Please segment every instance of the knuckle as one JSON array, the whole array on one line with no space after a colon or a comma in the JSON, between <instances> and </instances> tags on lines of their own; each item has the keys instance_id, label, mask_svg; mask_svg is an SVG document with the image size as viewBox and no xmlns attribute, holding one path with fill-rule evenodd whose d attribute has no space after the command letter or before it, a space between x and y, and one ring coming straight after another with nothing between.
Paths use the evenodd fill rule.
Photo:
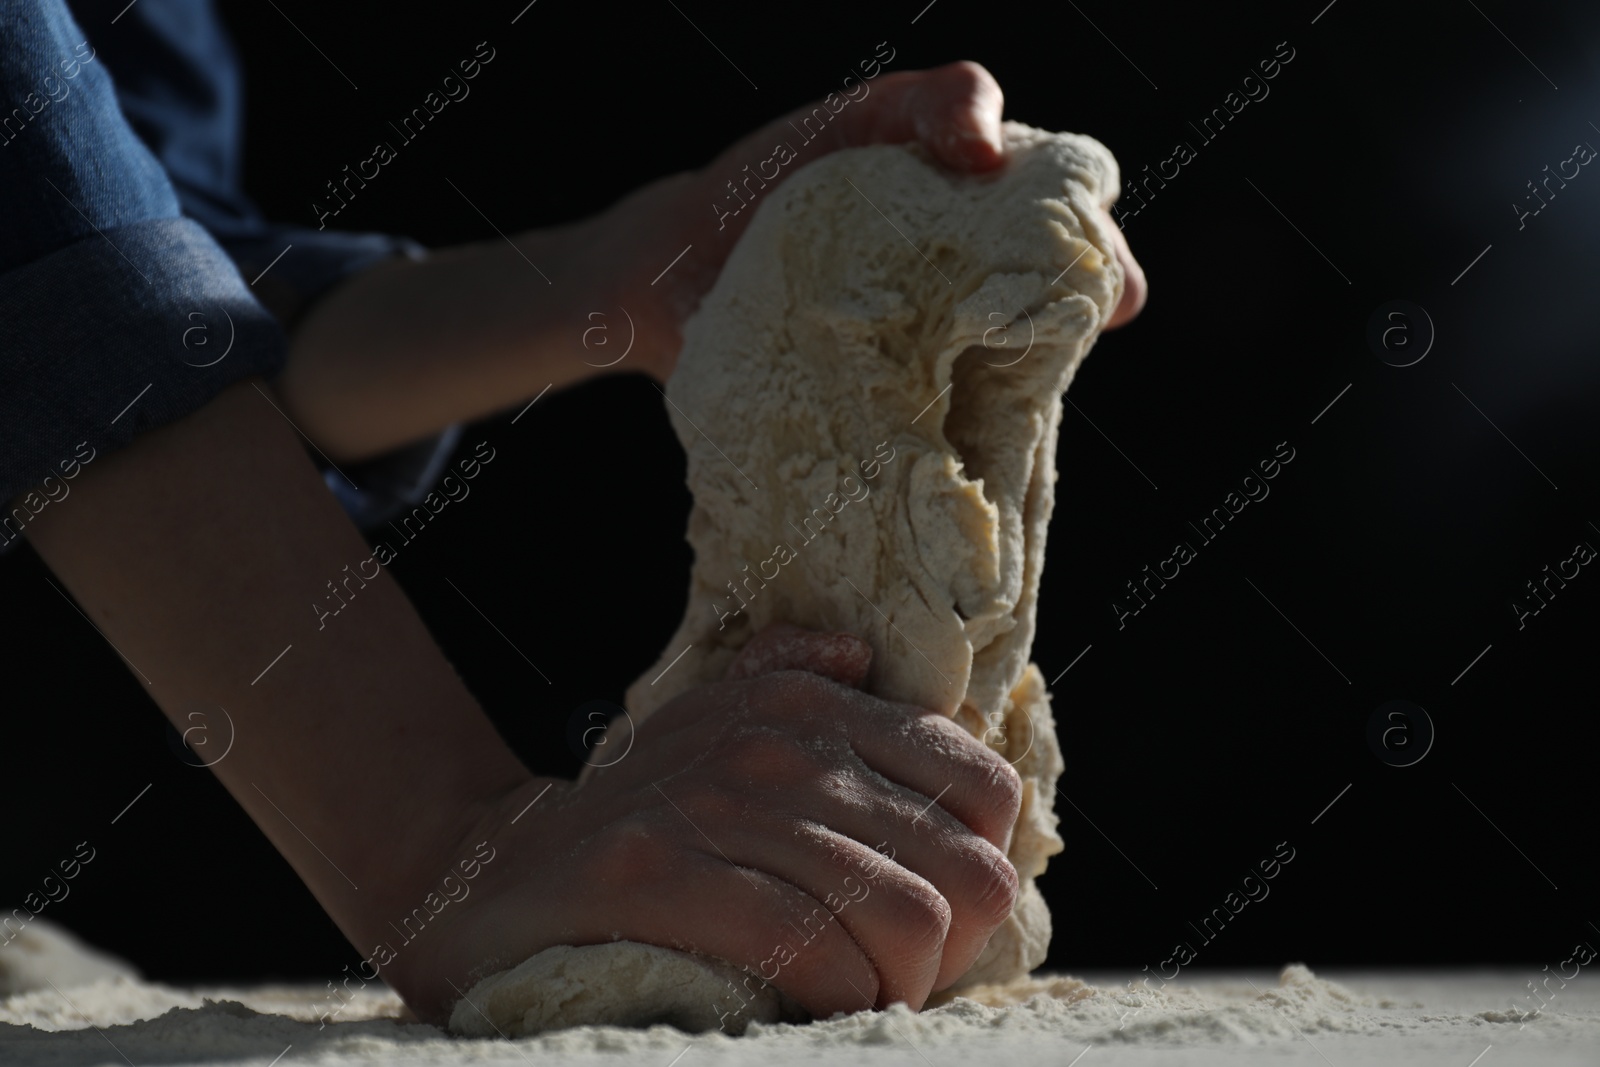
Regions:
<instances>
[{"instance_id":1,"label":"knuckle","mask_svg":"<svg viewBox=\"0 0 1600 1067\"><path fill-rule=\"evenodd\" d=\"M899 951L906 957L920 960L940 953L947 938L952 920L952 912L949 904L939 892L925 884L906 889L897 909L900 913L896 926L899 933Z\"/></svg>"},{"instance_id":2,"label":"knuckle","mask_svg":"<svg viewBox=\"0 0 1600 1067\"><path fill-rule=\"evenodd\" d=\"M791 770L802 757L793 742L779 732L766 728L751 728L732 732L719 746L721 755L741 771L763 778L781 774Z\"/></svg>"},{"instance_id":3,"label":"knuckle","mask_svg":"<svg viewBox=\"0 0 1600 1067\"><path fill-rule=\"evenodd\" d=\"M1000 95L1000 88L996 79L983 65L971 60L958 60L948 65L947 69L951 71L950 77L962 88L972 95L991 94Z\"/></svg>"},{"instance_id":4,"label":"knuckle","mask_svg":"<svg viewBox=\"0 0 1600 1067\"><path fill-rule=\"evenodd\" d=\"M679 782L671 790L671 800L680 809L692 817L696 825L714 825L742 814L746 807L745 802L732 791L705 777Z\"/></svg>"},{"instance_id":5,"label":"knuckle","mask_svg":"<svg viewBox=\"0 0 1600 1067\"><path fill-rule=\"evenodd\" d=\"M590 851L586 884L617 883L627 886L638 886L652 882L673 867L673 858L678 851L677 844L656 820L640 816L631 816L612 823L598 847Z\"/></svg>"},{"instance_id":6,"label":"knuckle","mask_svg":"<svg viewBox=\"0 0 1600 1067\"><path fill-rule=\"evenodd\" d=\"M959 727L953 727L950 733L960 733L950 765L958 786L955 796L968 826L979 835L996 841L1003 840L1014 826L1021 810L1025 788L1024 782L1018 770L996 751Z\"/></svg>"},{"instance_id":7,"label":"knuckle","mask_svg":"<svg viewBox=\"0 0 1600 1067\"><path fill-rule=\"evenodd\" d=\"M827 769L818 752L790 733L765 727L757 727L737 732L719 744L717 758L722 779L737 788L748 801L754 790L769 796L791 796L820 787L830 792L842 794L847 784L844 775Z\"/></svg>"},{"instance_id":8,"label":"knuckle","mask_svg":"<svg viewBox=\"0 0 1600 1067\"><path fill-rule=\"evenodd\" d=\"M994 790L1007 827L1014 824L1020 812L1024 789L1024 785L1021 775L1012 764L995 754L994 759Z\"/></svg>"},{"instance_id":9,"label":"knuckle","mask_svg":"<svg viewBox=\"0 0 1600 1067\"><path fill-rule=\"evenodd\" d=\"M798 669L786 669L769 673L751 680L752 691L764 708L780 712L801 713L811 710L819 703L831 698L839 687L836 683L812 672Z\"/></svg>"},{"instance_id":10,"label":"knuckle","mask_svg":"<svg viewBox=\"0 0 1600 1067\"><path fill-rule=\"evenodd\" d=\"M997 926L1012 914L1020 887L1020 880L1014 867L999 850L991 847L974 859L976 892L972 902L975 913Z\"/></svg>"},{"instance_id":11,"label":"knuckle","mask_svg":"<svg viewBox=\"0 0 1600 1067\"><path fill-rule=\"evenodd\" d=\"M945 68L948 72L947 77L956 83L968 86L977 86L984 79L993 80L984 66L972 60L962 59L949 63Z\"/></svg>"},{"instance_id":12,"label":"knuckle","mask_svg":"<svg viewBox=\"0 0 1600 1067\"><path fill-rule=\"evenodd\" d=\"M982 836L993 839L1002 839L1011 831L1020 813L1025 789L1022 777L1016 768L995 751L979 742L973 746L976 756L969 765L971 774L968 780L977 830Z\"/></svg>"}]
</instances>

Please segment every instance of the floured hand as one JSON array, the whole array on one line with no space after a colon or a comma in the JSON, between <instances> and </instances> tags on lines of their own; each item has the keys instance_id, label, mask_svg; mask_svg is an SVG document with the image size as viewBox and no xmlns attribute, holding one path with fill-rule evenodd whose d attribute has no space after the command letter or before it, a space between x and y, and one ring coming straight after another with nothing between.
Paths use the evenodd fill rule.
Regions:
<instances>
[{"instance_id":1,"label":"floured hand","mask_svg":"<svg viewBox=\"0 0 1600 1067\"><path fill-rule=\"evenodd\" d=\"M914 1008L966 971L1013 908L1018 876L1004 856L1021 798L1017 774L1006 762L941 714L877 699L842 682L859 682L871 660L866 644L846 635L808 635L781 625L752 640L726 681L698 687L664 706L638 727L631 756L595 773L583 786L555 790L516 818L536 795L532 784L504 799L495 819L476 829L474 839L491 838L501 858L483 869L470 905L386 976L426 1020L439 1020L475 979L552 947L629 940L703 954L748 967L818 1017L904 1001ZM772 963L774 940L801 927L818 933L781 966Z\"/></svg>"}]
</instances>

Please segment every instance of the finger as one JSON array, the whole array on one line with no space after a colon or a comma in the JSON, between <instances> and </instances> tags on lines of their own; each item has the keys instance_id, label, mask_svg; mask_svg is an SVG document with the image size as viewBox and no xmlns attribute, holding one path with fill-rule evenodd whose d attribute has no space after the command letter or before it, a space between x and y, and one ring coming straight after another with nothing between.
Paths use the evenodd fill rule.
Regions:
<instances>
[{"instance_id":1,"label":"finger","mask_svg":"<svg viewBox=\"0 0 1600 1067\"><path fill-rule=\"evenodd\" d=\"M840 1011L855 1012L872 1007L878 995L877 970L852 937L840 924L812 921L813 939L780 965L779 942L819 910L828 913L824 903L784 879L762 870L745 867L718 850L733 843L733 835L710 825L716 844L690 830L699 845L684 849L684 840L667 831L629 835L619 848L607 851L604 882L627 889L625 898L639 903L623 912L608 908L585 916L574 931L575 943L597 943L625 939L708 955L748 969L744 990L730 989L717 1007L738 1017L750 995L768 981L819 1019ZM662 931L672 931L671 939L663 940Z\"/></svg>"},{"instance_id":2,"label":"finger","mask_svg":"<svg viewBox=\"0 0 1600 1067\"><path fill-rule=\"evenodd\" d=\"M1148 296L1148 282L1142 267L1134 257L1121 229L1113 225L1109 227L1116 256L1123 270L1124 278L1124 287L1121 299L1105 325L1104 329L1114 329L1134 319L1142 311Z\"/></svg>"},{"instance_id":3,"label":"finger","mask_svg":"<svg viewBox=\"0 0 1600 1067\"><path fill-rule=\"evenodd\" d=\"M1003 853L1008 847L1021 804L1021 780L1016 770L999 755L948 717L909 706L893 705L908 712L896 722L886 717L862 719L850 733L850 744L862 761L883 777L933 801Z\"/></svg>"},{"instance_id":4,"label":"finger","mask_svg":"<svg viewBox=\"0 0 1600 1067\"><path fill-rule=\"evenodd\" d=\"M888 891L874 907L854 909L861 926L845 923L876 967L881 983L878 1006L898 999L918 1008L933 988L943 988L968 970L1014 905L1018 880L1000 845L985 839L945 808L954 793L968 794L972 787L915 790L879 774L851 749L862 720L878 719L866 730L887 736L917 761L935 765L929 781L964 780L963 762L987 776L991 761L1015 782L1013 769L948 719L884 702L801 671L768 677L810 693L812 707L839 730L817 735L800 723L752 722L705 745L704 756L737 772L732 780L680 783L674 801L732 862L771 872L826 902L830 891L847 896L822 860L836 849L816 844L819 830L854 842L846 852L889 870ZM992 805L995 828L983 827L1005 840L1016 817L1016 799L1008 793ZM849 698L849 705L815 700L830 693ZM957 751L956 759L940 759L939 747ZM919 724L916 714L926 715L944 726ZM942 923L933 923L929 907L942 912Z\"/></svg>"},{"instance_id":5,"label":"finger","mask_svg":"<svg viewBox=\"0 0 1600 1067\"><path fill-rule=\"evenodd\" d=\"M773 144L790 144L806 162L837 149L875 144L923 143L939 161L960 170L983 171L1000 166L1004 159L1001 119L1004 97L998 83L984 67L964 60L931 70L894 73L863 83L866 92L831 117L821 131L802 145L794 145L796 129L817 130L816 110L831 115L831 110L815 102L770 122L720 155L705 172L720 177L754 161L753 152L769 153Z\"/></svg>"},{"instance_id":6,"label":"finger","mask_svg":"<svg viewBox=\"0 0 1600 1067\"><path fill-rule=\"evenodd\" d=\"M776 623L768 626L750 640L739 652L725 674L725 680L747 679L785 670L804 670L852 687L860 687L871 665L872 649L866 641L847 633L827 633L808 630L785 623Z\"/></svg>"},{"instance_id":7,"label":"finger","mask_svg":"<svg viewBox=\"0 0 1600 1067\"><path fill-rule=\"evenodd\" d=\"M949 921L931 990L944 989L972 967L997 928L1011 915L1020 882L1014 867L998 847L976 834L933 800L881 778L862 765L863 774L842 788L828 790L809 808L818 822L858 847L839 851L861 857L855 864L855 874L873 886L878 885L879 867L905 869L933 887L948 905ZM856 936L871 959L878 963L885 990L880 999L887 999L892 983L873 944ZM826 898L819 885L784 874L817 896Z\"/></svg>"},{"instance_id":8,"label":"finger","mask_svg":"<svg viewBox=\"0 0 1600 1067\"><path fill-rule=\"evenodd\" d=\"M915 141L922 143L944 164L960 170L983 171L999 166L1005 157L1000 125L1004 100L999 84L983 66L969 61L959 61L933 70L897 73L880 78L857 109L843 111L835 125L836 147Z\"/></svg>"},{"instance_id":9,"label":"finger","mask_svg":"<svg viewBox=\"0 0 1600 1067\"><path fill-rule=\"evenodd\" d=\"M919 1011L939 978L954 910L940 890L920 875L888 859L856 840L810 820L796 818L788 820L762 820L762 826L751 825L721 845L735 863L774 874L820 903L814 909L774 932L773 958L786 969L805 958L826 928L842 929L875 968L879 988L871 1005L858 1000L854 1008L883 1007L900 1001ZM773 982L784 989L781 976Z\"/></svg>"},{"instance_id":10,"label":"finger","mask_svg":"<svg viewBox=\"0 0 1600 1067\"><path fill-rule=\"evenodd\" d=\"M951 719L919 707L886 701L805 671L782 671L758 678L727 684L731 694L757 708L774 729L794 729L798 724L858 758L883 777L937 801L971 829L1005 851L1021 804L1021 781L1017 771L998 754ZM729 757L742 766L760 758L776 772L793 764L782 752L760 752L761 730L726 737L726 743L758 749ZM670 702L655 717L664 717L676 710Z\"/></svg>"}]
</instances>

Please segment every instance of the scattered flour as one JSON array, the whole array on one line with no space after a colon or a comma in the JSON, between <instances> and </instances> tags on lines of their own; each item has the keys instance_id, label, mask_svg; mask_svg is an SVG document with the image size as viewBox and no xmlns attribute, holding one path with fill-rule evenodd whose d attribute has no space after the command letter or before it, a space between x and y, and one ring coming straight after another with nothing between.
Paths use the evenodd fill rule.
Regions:
<instances>
[{"instance_id":1,"label":"scattered flour","mask_svg":"<svg viewBox=\"0 0 1600 1067\"><path fill-rule=\"evenodd\" d=\"M265 1067L283 1053L279 1067L314 1061L323 1067L383 1064L494 1065L626 1064L666 1066L683 1053L682 1067L714 1061L734 1067L798 1067L820 1063L854 1063L877 1067L953 1067L974 1056L1003 1061L1007 1067L1065 1067L1089 1047L1083 1067L1096 1063L1212 1065L1262 1062L1367 1067L1376 1064L1434 1064L1464 1067L1492 1044L1482 1064L1594 1065L1600 1048L1600 983L1574 982L1562 993L1567 1002L1521 1026L1500 1010L1522 990L1523 971L1351 976L1334 983L1293 964L1274 981L1267 973L1183 979L1152 993L1134 994L1111 978L1095 984L1068 977L1035 978L1006 986L1013 1003L994 1008L963 997L917 1014L900 1007L800 1025L753 1023L742 1038L715 1032L692 1036L665 1024L642 1029L586 1025L518 1040L453 1038L432 1026L409 1022L397 995L363 990L336 1022L318 1030L325 990L315 987L181 989L120 978L0 998L0 1062L10 1067L135 1063Z\"/></svg>"},{"instance_id":2,"label":"scattered flour","mask_svg":"<svg viewBox=\"0 0 1600 1067\"><path fill-rule=\"evenodd\" d=\"M122 977L137 979L141 975L131 964L93 948L63 927L49 920L35 916L23 926L15 916L29 914L20 907L7 915L0 927L0 996L45 987L52 981L60 985L78 985L104 978Z\"/></svg>"}]
</instances>

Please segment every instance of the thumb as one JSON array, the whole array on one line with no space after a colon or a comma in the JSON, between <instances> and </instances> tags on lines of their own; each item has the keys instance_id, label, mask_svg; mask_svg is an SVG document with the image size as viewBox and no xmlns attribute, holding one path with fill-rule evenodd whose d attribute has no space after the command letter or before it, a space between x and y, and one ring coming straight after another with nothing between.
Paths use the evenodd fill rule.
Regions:
<instances>
[{"instance_id":1,"label":"thumb","mask_svg":"<svg viewBox=\"0 0 1600 1067\"><path fill-rule=\"evenodd\" d=\"M773 623L753 637L739 652L725 674L727 680L747 679L786 670L801 670L820 675L845 685L859 688L864 681L871 665L872 647L860 638L848 633L826 633L804 629L785 623Z\"/></svg>"}]
</instances>

